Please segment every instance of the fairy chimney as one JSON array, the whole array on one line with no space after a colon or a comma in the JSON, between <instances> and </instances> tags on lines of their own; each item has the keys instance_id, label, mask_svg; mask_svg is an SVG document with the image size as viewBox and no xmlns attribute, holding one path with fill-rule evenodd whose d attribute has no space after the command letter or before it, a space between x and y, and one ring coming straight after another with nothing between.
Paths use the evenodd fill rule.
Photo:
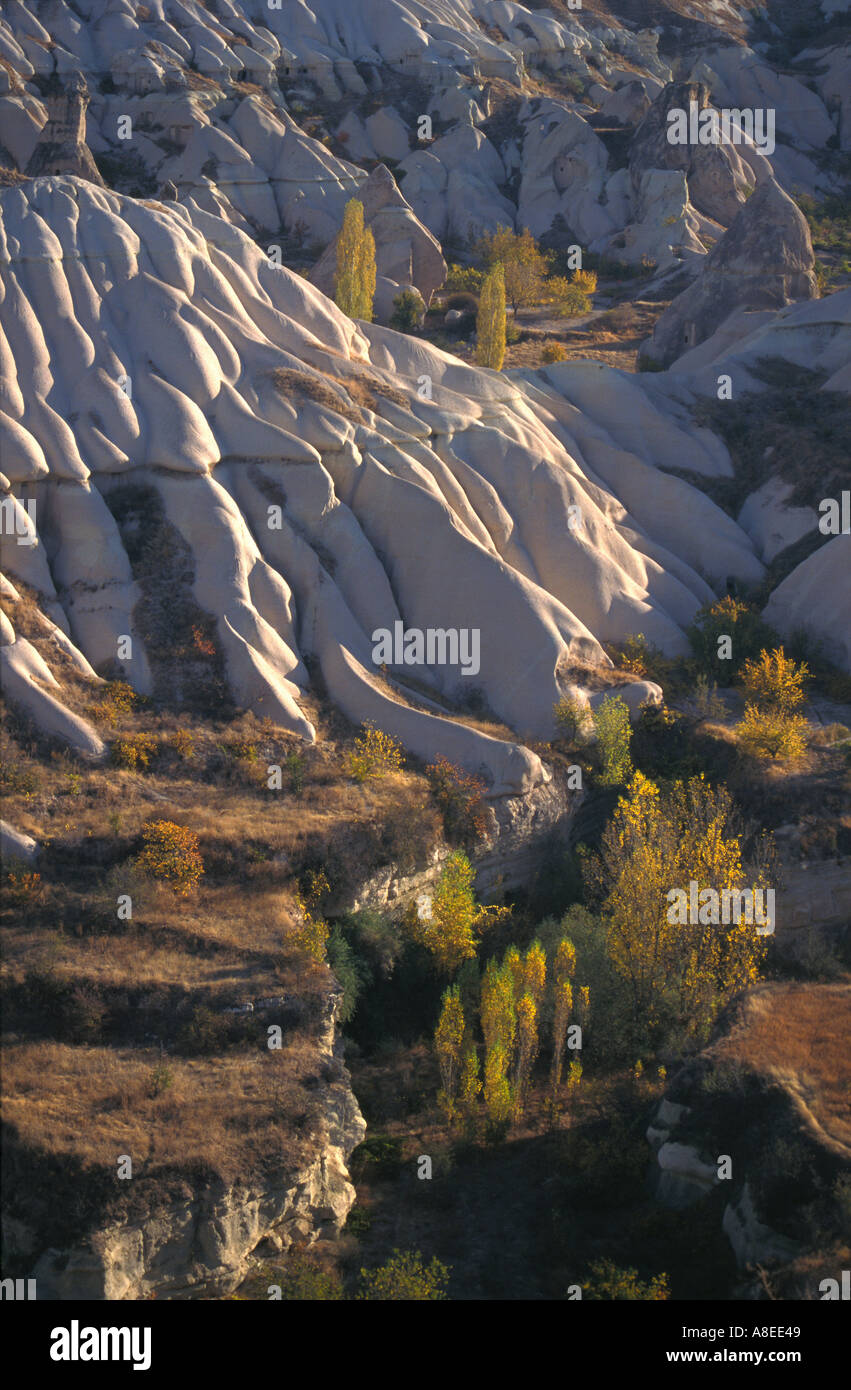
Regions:
<instances>
[{"instance_id":1,"label":"fairy chimney","mask_svg":"<svg viewBox=\"0 0 851 1390\"><path fill-rule=\"evenodd\" d=\"M25 171L31 177L53 174L72 174L104 187L104 183L85 140L85 117L89 99L87 84L81 72L70 73L64 84L56 77L52 77L43 89L43 97L48 113L48 118Z\"/></svg>"}]
</instances>

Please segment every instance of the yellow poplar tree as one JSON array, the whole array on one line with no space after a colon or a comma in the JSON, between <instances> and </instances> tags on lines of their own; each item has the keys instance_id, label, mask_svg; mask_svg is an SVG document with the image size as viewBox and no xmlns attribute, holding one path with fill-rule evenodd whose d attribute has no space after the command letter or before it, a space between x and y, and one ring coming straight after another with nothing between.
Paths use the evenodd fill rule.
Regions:
<instances>
[{"instance_id":1,"label":"yellow poplar tree","mask_svg":"<svg viewBox=\"0 0 851 1390\"><path fill-rule=\"evenodd\" d=\"M352 198L345 205L342 227L337 242L337 271L335 283L335 299L338 306L350 317L356 317L359 304L358 276L359 268L359 249L364 233L363 204L357 199Z\"/></svg>"},{"instance_id":2,"label":"yellow poplar tree","mask_svg":"<svg viewBox=\"0 0 851 1390\"><path fill-rule=\"evenodd\" d=\"M514 992L514 980L509 962L503 961L501 966L493 958L487 965L482 983L480 1008L482 1028L485 1043L484 1098L489 1120L496 1125L505 1124L510 1117L512 1106L512 1094L508 1076L514 1052L517 1019Z\"/></svg>"},{"instance_id":3,"label":"yellow poplar tree","mask_svg":"<svg viewBox=\"0 0 851 1390\"><path fill-rule=\"evenodd\" d=\"M485 1065L484 1092L485 1107L489 1121L496 1127L507 1125L511 1117L513 1106L512 1090L507 1077L508 1065L503 1046L498 1042L495 1046L486 1052Z\"/></svg>"},{"instance_id":4,"label":"yellow poplar tree","mask_svg":"<svg viewBox=\"0 0 851 1390\"><path fill-rule=\"evenodd\" d=\"M478 1098L482 1089L478 1056L475 1046L471 1040L465 1048L462 1064L459 1101L468 1125L473 1126L475 1122L475 1117Z\"/></svg>"},{"instance_id":5,"label":"yellow poplar tree","mask_svg":"<svg viewBox=\"0 0 851 1390\"><path fill-rule=\"evenodd\" d=\"M493 958L487 965L482 983L480 1005L482 1029L486 1048L492 1049L498 1042L502 1042L506 1057L506 1061L510 1061L514 1045L516 1022L516 1011L513 979L509 965L505 962L500 966Z\"/></svg>"},{"instance_id":6,"label":"yellow poplar tree","mask_svg":"<svg viewBox=\"0 0 851 1390\"><path fill-rule=\"evenodd\" d=\"M433 954L440 970L446 974L453 974L464 961L476 957L478 935L510 913L510 908L478 906L472 888L474 871L463 851L456 851L447 858L432 898L430 917L421 916L413 904L405 921L415 938Z\"/></svg>"},{"instance_id":7,"label":"yellow poplar tree","mask_svg":"<svg viewBox=\"0 0 851 1390\"><path fill-rule=\"evenodd\" d=\"M607 949L615 969L628 981L632 996L634 1021L658 1025L664 1001L672 1003L680 1022L700 1032L732 994L757 980L764 947L754 925L742 921L729 925L671 922L669 891L676 888L688 892L690 883L720 891L745 887L739 839L731 833L732 803L727 789L710 787L702 775L676 784L663 799L657 785L636 771L603 834L600 855L590 862L589 878L602 894L602 908L607 927Z\"/></svg>"},{"instance_id":8,"label":"yellow poplar tree","mask_svg":"<svg viewBox=\"0 0 851 1390\"><path fill-rule=\"evenodd\" d=\"M457 1094L463 1059L463 1048L465 1028L465 1020L458 986L450 986L443 994L442 1007L435 1034L435 1048L442 1085L437 1101L451 1121L455 1113Z\"/></svg>"},{"instance_id":9,"label":"yellow poplar tree","mask_svg":"<svg viewBox=\"0 0 851 1390\"><path fill-rule=\"evenodd\" d=\"M476 361L478 365L500 371L504 361L506 341L506 319L504 274L502 264L496 263L485 278L480 297L477 324Z\"/></svg>"},{"instance_id":10,"label":"yellow poplar tree","mask_svg":"<svg viewBox=\"0 0 851 1390\"><path fill-rule=\"evenodd\" d=\"M550 1079L552 1100L556 1099L561 1083L567 1030L573 1005L572 983L568 978L555 981L554 995L553 1048Z\"/></svg>"},{"instance_id":11,"label":"yellow poplar tree","mask_svg":"<svg viewBox=\"0 0 851 1390\"><path fill-rule=\"evenodd\" d=\"M538 1050L538 1009L534 999L529 993L524 993L517 1004L517 1041L514 1086L514 1113L519 1114L522 1110L531 1072Z\"/></svg>"},{"instance_id":12,"label":"yellow poplar tree","mask_svg":"<svg viewBox=\"0 0 851 1390\"><path fill-rule=\"evenodd\" d=\"M363 233L358 250L358 272L357 277L359 295L356 318L371 323L373 316L373 307L376 285L376 265L374 236L370 228L366 228Z\"/></svg>"},{"instance_id":13,"label":"yellow poplar tree","mask_svg":"<svg viewBox=\"0 0 851 1390\"><path fill-rule=\"evenodd\" d=\"M529 947L523 961L523 992L529 995L538 1010L544 995L546 984L546 954L542 945L538 941L534 941Z\"/></svg>"},{"instance_id":14,"label":"yellow poplar tree","mask_svg":"<svg viewBox=\"0 0 851 1390\"><path fill-rule=\"evenodd\" d=\"M574 945L569 938L565 937L559 943L556 952L554 967L554 976L557 981L570 980L575 976L576 954Z\"/></svg>"},{"instance_id":15,"label":"yellow poplar tree","mask_svg":"<svg viewBox=\"0 0 851 1390\"><path fill-rule=\"evenodd\" d=\"M590 990L588 986L583 986L580 990L580 1000L578 1009L580 1024L584 1028L587 1022L590 1011Z\"/></svg>"},{"instance_id":16,"label":"yellow poplar tree","mask_svg":"<svg viewBox=\"0 0 851 1390\"><path fill-rule=\"evenodd\" d=\"M503 958L503 964L510 972L512 980L515 1002L523 992L524 974L524 965L522 957L518 948L513 945L507 949Z\"/></svg>"},{"instance_id":17,"label":"yellow poplar tree","mask_svg":"<svg viewBox=\"0 0 851 1390\"><path fill-rule=\"evenodd\" d=\"M573 1099L579 1089L583 1072L582 1064L578 1058L573 1058L568 1069L567 1086L568 1096L569 1100Z\"/></svg>"},{"instance_id":18,"label":"yellow poplar tree","mask_svg":"<svg viewBox=\"0 0 851 1390\"><path fill-rule=\"evenodd\" d=\"M554 1105L561 1085L567 1031L574 1008L574 999L572 981L576 966L576 950L569 938L565 937L558 943L553 964L553 1048L550 1078L552 1101ZM589 1010L589 988L585 986L580 989L578 1010L580 1022L584 1026Z\"/></svg>"},{"instance_id":19,"label":"yellow poplar tree","mask_svg":"<svg viewBox=\"0 0 851 1390\"><path fill-rule=\"evenodd\" d=\"M337 270L335 282L335 302L350 318L371 321L376 281L375 246L373 234L364 224L364 211L362 202L354 198L348 201L344 210L343 222L337 245Z\"/></svg>"}]
</instances>

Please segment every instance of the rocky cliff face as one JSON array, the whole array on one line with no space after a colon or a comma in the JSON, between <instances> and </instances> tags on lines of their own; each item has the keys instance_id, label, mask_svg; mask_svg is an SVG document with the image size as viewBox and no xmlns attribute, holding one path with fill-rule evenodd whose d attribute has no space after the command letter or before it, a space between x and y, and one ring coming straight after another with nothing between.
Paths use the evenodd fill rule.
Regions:
<instances>
[{"instance_id":1,"label":"rocky cliff face","mask_svg":"<svg viewBox=\"0 0 851 1390\"><path fill-rule=\"evenodd\" d=\"M524 797L502 797L488 803L488 830L470 859L476 873L474 885L477 898L491 902L501 894L530 886L550 849L566 843L574 817L584 798L583 790L568 790L566 772L557 768L551 772L547 769L548 779ZM402 908L412 901L430 896L438 880L444 863L451 851L447 845L442 844L433 851L427 864L415 872L406 873L394 864L388 864L333 904L333 912L356 911L365 908Z\"/></svg>"},{"instance_id":2,"label":"rocky cliff face","mask_svg":"<svg viewBox=\"0 0 851 1390\"><path fill-rule=\"evenodd\" d=\"M690 349L706 341L737 309L780 309L795 301L817 298L818 292L814 273L814 256L808 225L798 207L773 179L768 178L755 190L707 258L697 281L676 297L658 321L645 351L653 359L666 367Z\"/></svg>"},{"instance_id":3,"label":"rocky cliff face","mask_svg":"<svg viewBox=\"0 0 851 1390\"><path fill-rule=\"evenodd\" d=\"M672 82L661 91L637 128L630 146L629 167L634 190L638 193L643 175L652 170L680 170L686 174L689 198L698 211L719 224L727 226L734 220L745 201L748 190L772 174L770 165L751 143L714 145L671 142L670 112L689 112L693 105L700 113L710 106L708 86L693 82Z\"/></svg>"},{"instance_id":4,"label":"rocky cliff face","mask_svg":"<svg viewBox=\"0 0 851 1390\"><path fill-rule=\"evenodd\" d=\"M330 997L320 1044L320 1058L332 1077L322 1092L323 1122L316 1133L313 1159L298 1171L274 1173L253 1181L211 1184L203 1190L187 1187L185 1198L152 1211L144 1222L113 1224L94 1231L86 1243L71 1249L46 1251L33 1269L40 1299L129 1300L154 1296L171 1299L220 1296L236 1288L257 1260L288 1249L293 1242L306 1244L340 1229L356 1196L345 1165L351 1152L363 1138L366 1129L342 1059L342 1043L336 1025L339 994Z\"/></svg>"},{"instance_id":5,"label":"rocky cliff face","mask_svg":"<svg viewBox=\"0 0 851 1390\"><path fill-rule=\"evenodd\" d=\"M709 1046L676 1074L651 1120L646 1137L656 1156L651 1170L656 1199L667 1208L680 1211L701 1202L713 1202L739 1270L749 1277L755 1266L767 1265L782 1278L799 1258L843 1232L846 1220L836 1200L851 1161L845 1083L841 1075L851 1026L851 993L847 984L763 984L729 1008ZM804 1283L796 1296L814 1297L815 1281L805 1259L798 1272ZM742 1297L763 1297L762 1285L748 1285Z\"/></svg>"}]
</instances>

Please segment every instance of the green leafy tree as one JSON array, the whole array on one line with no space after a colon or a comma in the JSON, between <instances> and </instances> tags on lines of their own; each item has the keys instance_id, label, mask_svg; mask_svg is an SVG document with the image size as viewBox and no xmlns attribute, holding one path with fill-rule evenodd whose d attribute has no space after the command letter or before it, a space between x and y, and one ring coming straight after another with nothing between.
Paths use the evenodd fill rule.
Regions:
<instances>
[{"instance_id":1,"label":"green leafy tree","mask_svg":"<svg viewBox=\"0 0 851 1390\"><path fill-rule=\"evenodd\" d=\"M560 737L571 743L579 742L585 729L589 726L591 719L590 711L577 697L567 696L561 698L553 707L553 713Z\"/></svg>"},{"instance_id":2,"label":"green leafy tree","mask_svg":"<svg viewBox=\"0 0 851 1390\"><path fill-rule=\"evenodd\" d=\"M451 262L444 288L449 292L468 292L478 296L486 274L480 269L473 267L466 267Z\"/></svg>"},{"instance_id":3,"label":"green leafy tree","mask_svg":"<svg viewBox=\"0 0 851 1390\"><path fill-rule=\"evenodd\" d=\"M731 685L742 664L750 657L755 657L771 638L771 632L756 610L730 594L700 609L687 633L693 650L705 674L722 687ZM727 656L727 645L722 638L729 638L731 650Z\"/></svg>"},{"instance_id":4,"label":"green leafy tree","mask_svg":"<svg viewBox=\"0 0 851 1390\"><path fill-rule=\"evenodd\" d=\"M411 333L421 324L425 309L425 304L420 294L415 290L406 289L393 299L394 308L388 325L395 330L406 333Z\"/></svg>"},{"instance_id":5,"label":"green leafy tree","mask_svg":"<svg viewBox=\"0 0 851 1390\"><path fill-rule=\"evenodd\" d=\"M296 1252L289 1255L287 1259L286 1271L282 1279L275 1279L268 1270L263 1280L267 1284L280 1283L282 1301L340 1301L344 1296L342 1284L336 1273L325 1271L302 1252Z\"/></svg>"}]
</instances>

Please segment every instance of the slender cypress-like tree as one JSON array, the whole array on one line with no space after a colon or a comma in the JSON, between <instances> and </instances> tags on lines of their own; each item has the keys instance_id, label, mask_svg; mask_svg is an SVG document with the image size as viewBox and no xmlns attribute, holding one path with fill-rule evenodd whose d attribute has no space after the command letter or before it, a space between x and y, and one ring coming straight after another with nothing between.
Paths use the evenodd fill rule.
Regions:
<instances>
[{"instance_id":1,"label":"slender cypress-like tree","mask_svg":"<svg viewBox=\"0 0 851 1390\"><path fill-rule=\"evenodd\" d=\"M449 987L444 993L441 1012L435 1034L435 1048L442 1084L442 1088L438 1100L450 1120L455 1115L456 1099L461 1073L465 1027L464 1015L458 985Z\"/></svg>"},{"instance_id":2,"label":"slender cypress-like tree","mask_svg":"<svg viewBox=\"0 0 851 1390\"><path fill-rule=\"evenodd\" d=\"M514 1097L508 1075L513 1057L516 1034L516 1011L514 999L514 983L510 964L504 962L501 967L492 959L486 968L481 990L481 1021L485 1041L484 1098L489 1122L498 1126L509 1123Z\"/></svg>"},{"instance_id":3,"label":"slender cypress-like tree","mask_svg":"<svg viewBox=\"0 0 851 1390\"><path fill-rule=\"evenodd\" d=\"M356 317L370 323L373 317L373 306L376 284L375 240L371 229L367 227L363 232L358 250L358 303Z\"/></svg>"},{"instance_id":4,"label":"slender cypress-like tree","mask_svg":"<svg viewBox=\"0 0 851 1390\"><path fill-rule=\"evenodd\" d=\"M561 1083L567 1030L573 1006L572 984L568 978L556 980L554 991L553 1046L550 1080L552 1101L556 1102Z\"/></svg>"},{"instance_id":5,"label":"slender cypress-like tree","mask_svg":"<svg viewBox=\"0 0 851 1390\"><path fill-rule=\"evenodd\" d=\"M538 1028L538 1008L530 993L524 993L517 1005L517 1040L513 1100L515 1114L519 1115L522 1111L526 1092L539 1047Z\"/></svg>"},{"instance_id":6,"label":"slender cypress-like tree","mask_svg":"<svg viewBox=\"0 0 851 1390\"><path fill-rule=\"evenodd\" d=\"M337 245L337 270L335 282L335 301L350 318L371 322L376 283L375 241L371 229L364 226L363 203L353 198L346 204L342 226Z\"/></svg>"},{"instance_id":7,"label":"slender cypress-like tree","mask_svg":"<svg viewBox=\"0 0 851 1390\"><path fill-rule=\"evenodd\" d=\"M506 319L504 274L502 264L497 262L487 275L481 291L477 321L476 361L479 365L497 370L501 369L504 360L506 340Z\"/></svg>"},{"instance_id":8,"label":"slender cypress-like tree","mask_svg":"<svg viewBox=\"0 0 851 1390\"><path fill-rule=\"evenodd\" d=\"M360 304L359 286L360 266L360 246L364 236L363 204L355 198L348 200L344 210L343 222L337 245L337 272L335 282L335 301L342 311L351 317L356 317Z\"/></svg>"},{"instance_id":9,"label":"slender cypress-like tree","mask_svg":"<svg viewBox=\"0 0 851 1390\"><path fill-rule=\"evenodd\" d=\"M575 971L576 955L573 943L565 936L558 945L554 963L554 990L553 1047L550 1079L552 1102L556 1102L561 1083L567 1030L573 1008L573 991L571 981ZM587 987L583 993L587 1002Z\"/></svg>"}]
</instances>

